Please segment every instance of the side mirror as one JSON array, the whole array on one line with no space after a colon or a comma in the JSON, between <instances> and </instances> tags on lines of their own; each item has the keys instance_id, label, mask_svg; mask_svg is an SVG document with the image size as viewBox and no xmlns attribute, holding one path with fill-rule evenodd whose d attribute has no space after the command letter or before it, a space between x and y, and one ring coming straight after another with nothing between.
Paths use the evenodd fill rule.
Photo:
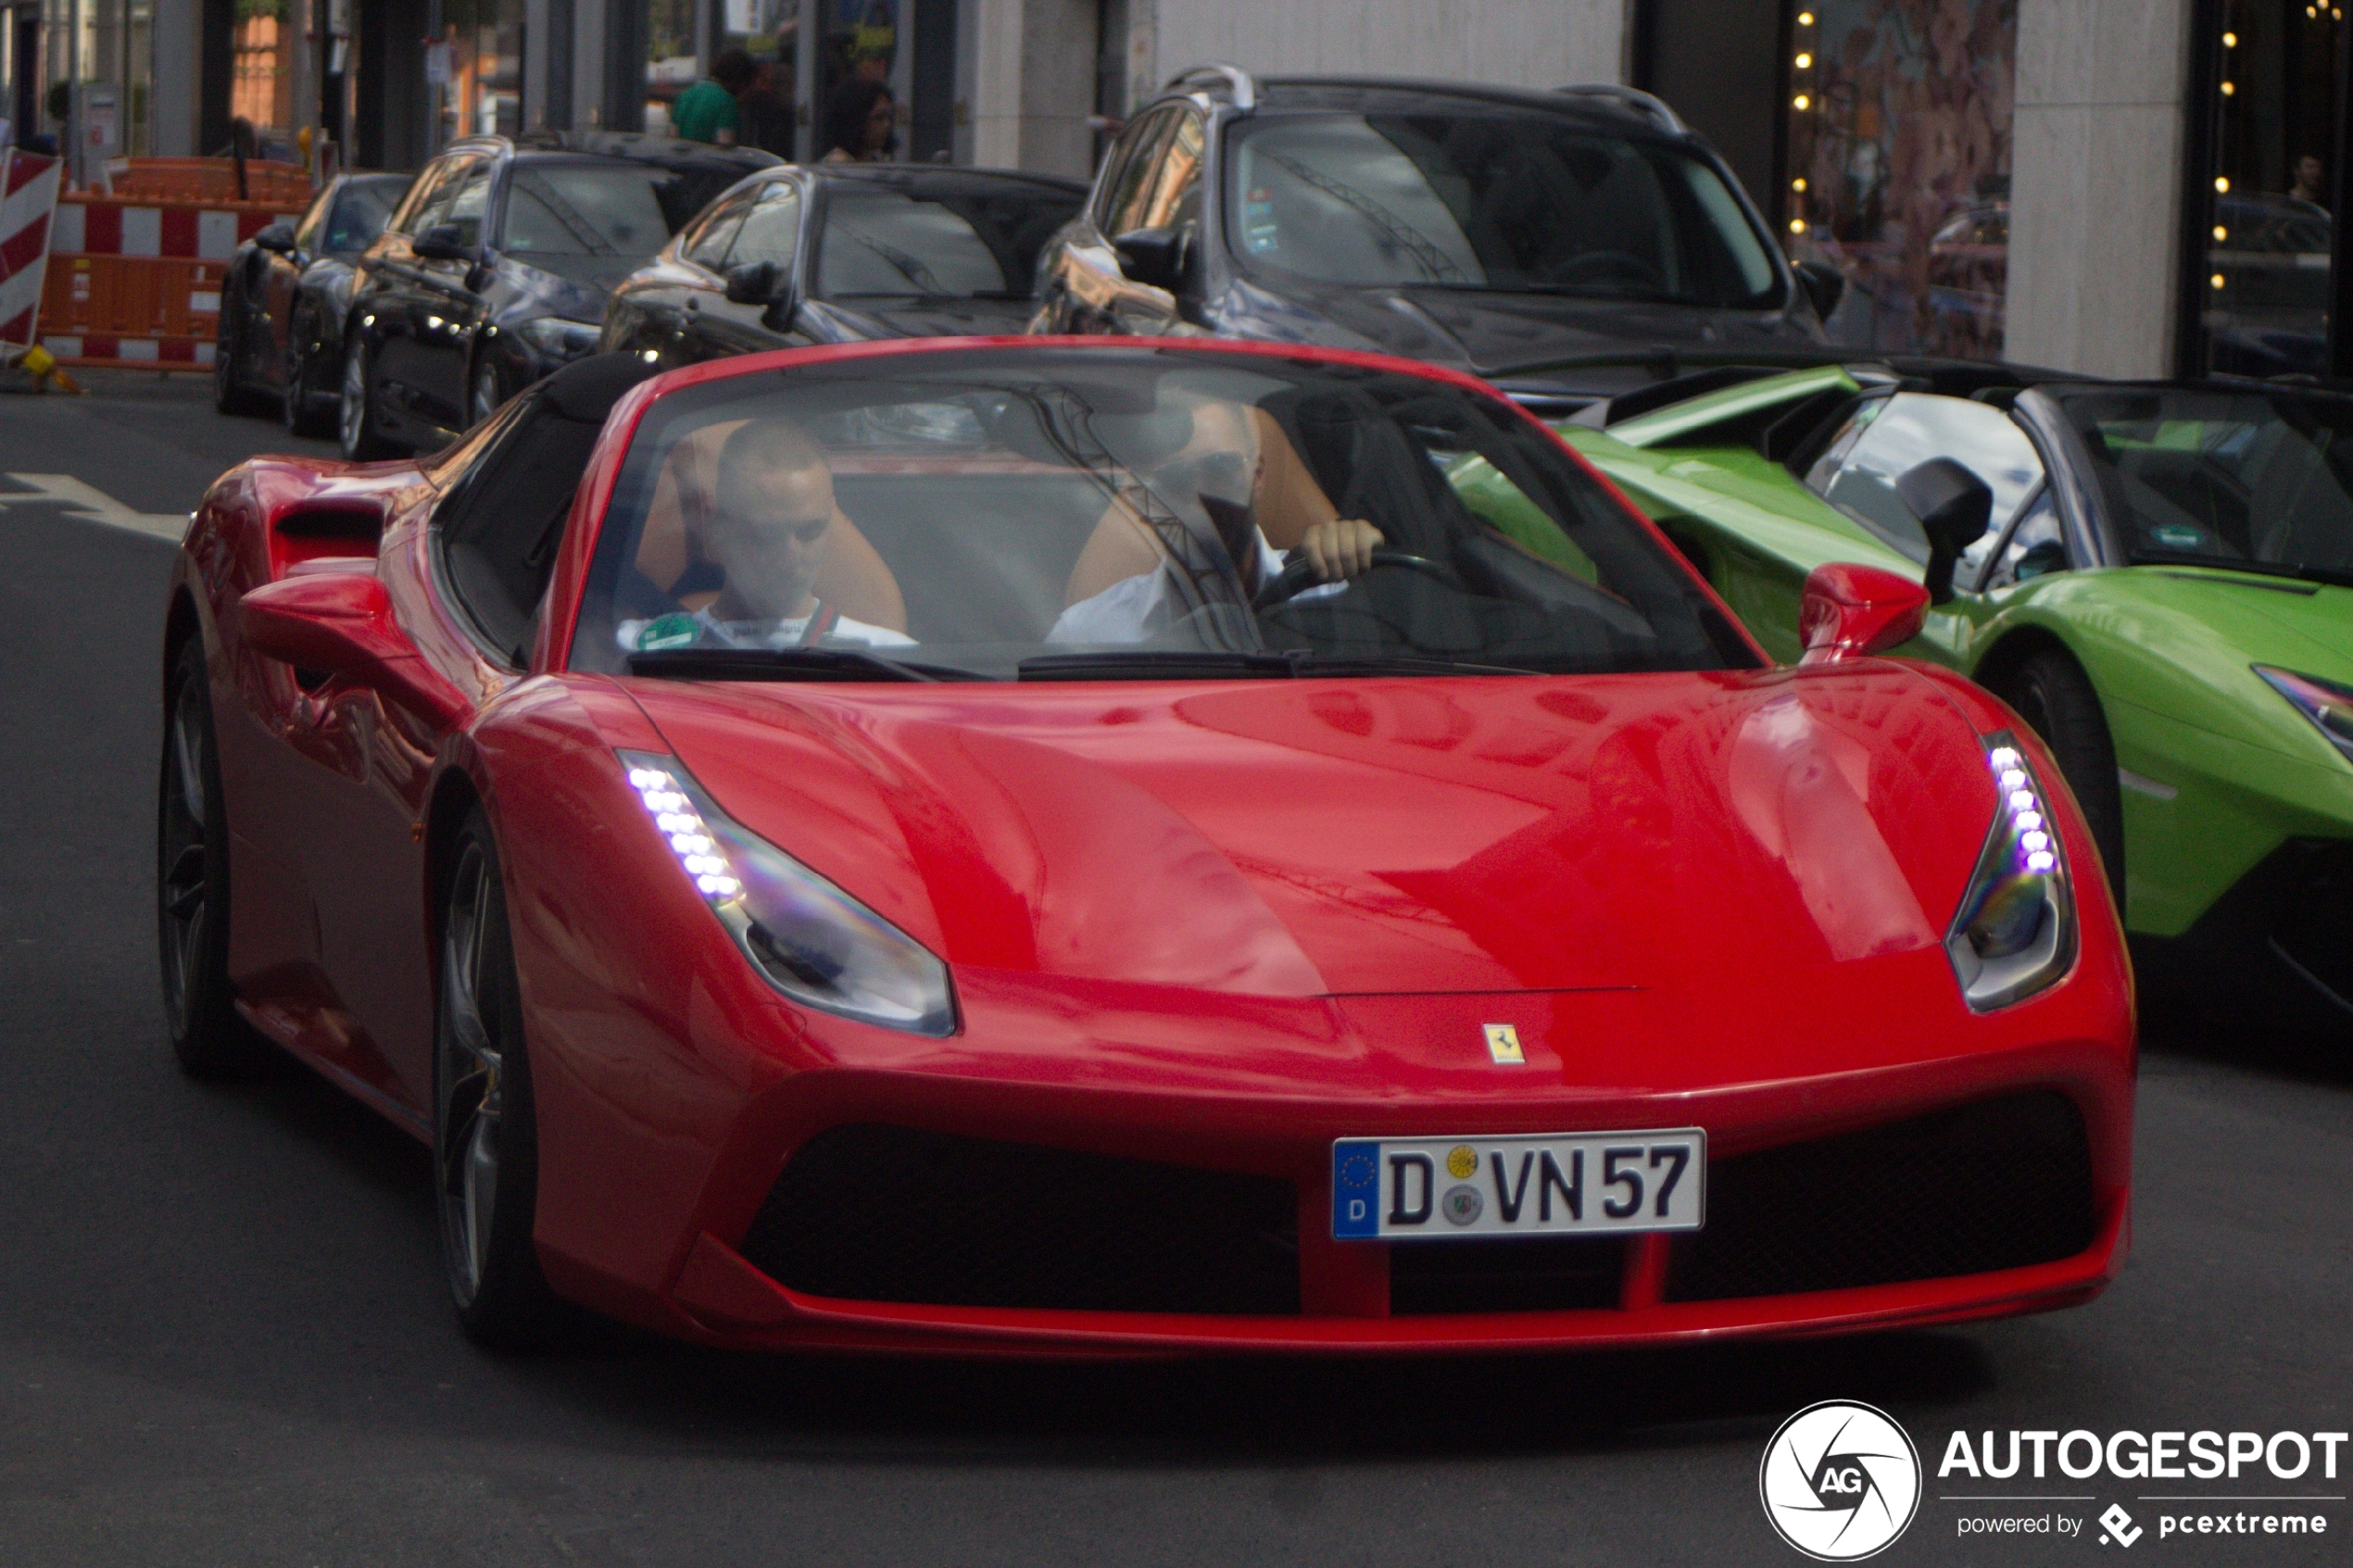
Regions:
<instances>
[{"instance_id":1,"label":"side mirror","mask_svg":"<svg viewBox=\"0 0 2353 1568\"><path fill-rule=\"evenodd\" d=\"M1793 270L1818 319L1827 321L1843 297L1846 283L1845 276L1831 266L1816 260L1804 260L1793 264Z\"/></svg>"},{"instance_id":2,"label":"side mirror","mask_svg":"<svg viewBox=\"0 0 2353 1568\"><path fill-rule=\"evenodd\" d=\"M411 651L396 629L388 592L367 562L368 569L311 572L289 576L249 590L240 600L244 634L247 645L264 657L304 669L335 673L346 672Z\"/></svg>"},{"instance_id":3,"label":"side mirror","mask_svg":"<svg viewBox=\"0 0 2353 1568\"><path fill-rule=\"evenodd\" d=\"M253 243L260 249L282 255L292 255L296 249L296 230L292 224L282 220L271 223L253 236Z\"/></svg>"},{"instance_id":4,"label":"side mirror","mask_svg":"<svg viewBox=\"0 0 2353 1568\"><path fill-rule=\"evenodd\" d=\"M1952 577L1960 556L1986 533L1993 499L1989 486L1967 466L1948 457L1926 460L1903 474L1894 484L1899 501L1918 519L1929 541L1930 554L1924 582L1931 603L1943 604L1953 599Z\"/></svg>"},{"instance_id":5,"label":"side mirror","mask_svg":"<svg viewBox=\"0 0 2353 1568\"><path fill-rule=\"evenodd\" d=\"M1931 598L1922 585L1894 572L1860 565L1831 562L1810 571L1804 585L1799 621L1805 651L1799 662L1808 665L1869 656L1897 646L1921 632Z\"/></svg>"},{"instance_id":6,"label":"side mirror","mask_svg":"<svg viewBox=\"0 0 2353 1568\"><path fill-rule=\"evenodd\" d=\"M1174 293L1179 288L1190 260L1193 231L1189 226L1151 228L1133 231L1116 237L1112 243L1126 275L1131 282Z\"/></svg>"},{"instance_id":7,"label":"side mirror","mask_svg":"<svg viewBox=\"0 0 2353 1568\"><path fill-rule=\"evenodd\" d=\"M741 305L766 305L772 303L776 296L779 270L773 261L761 261L731 268L725 274L724 298L730 303Z\"/></svg>"},{"instance_id":8,"label":"side mirror","mask_svg":"<svg viewBox=\"0 0 2353 1568\"><path fill-rule=\"evenodd\" d=\"M476 259L475 248L463 243L462 232L456 225L441 224L428 228L413 241L412 251L417 257L427 260L472 262Z\"/></svg>"},{"instance_id":9,"label":"side mirror","mask_svg":"<svg viewBox=\"0 0 2353 1568\"><path fill-rule=\"evenodd\" d=\"M442 723L453 721L468 709L464 695L422 659L396 627L388 593L368 560L354 566L304 571L253 589L240 598L240 614L247 645L265 657L304 670L360 676L368 685Z\"/></svg>"}]
</instances>

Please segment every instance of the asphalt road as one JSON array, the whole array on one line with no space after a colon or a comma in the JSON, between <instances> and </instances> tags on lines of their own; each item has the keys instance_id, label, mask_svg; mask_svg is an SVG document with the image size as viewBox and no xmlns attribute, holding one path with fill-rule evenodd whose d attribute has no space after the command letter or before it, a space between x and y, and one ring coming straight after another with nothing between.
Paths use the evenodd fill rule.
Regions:
<instances>
[{"instance_id":1,"label":"asphalt road","mask_svg":"<svg viewBox=\"0 0 2353 1568\"><path fill-rule=\"evenodd\" d=\"M2337 1500L2294 1504L2328 1521L2324 1537L2160 1539L2147 1493L2345 1495L2350 1451L2336 1479L1971 1485L1932 1474L1955 1429L2344 1431L2353 1414L2353 1060L2325 1046L2208 1031L2149 1046L2142 1076L2135 1256L2118 1285L2088 1309L1988 1325L1853 1340L1636 1354L1402 1362L1261 1360L1072 1366L725 1357L622 1335L552 1359L500 1361L462 1339L445 1308L423 1149L297 1068L233 1089L183 1080L164 1044L156 972L152 851L161 596L171 546L123 521L185 510L224 463L287 443L271 423L215 419L197 383L99 378L90 399L0 397L0 474L71 474L120 503L118 522L0 480L0 1564L462 1564L466 1563L1325 1564L1802 1563L1768 1532L1755 1490L1762 1448L1783 1417L1819 1399L1867 1399L1900 1419L1930 1465L1925 1501L1885 1563L2079 1562L2105 1555L2096 1513L2120 1501L2145 1530L2129 1556L2187 1562L2344 1562L2353 1508ZM1964 1515L2083 1519L2077 1537L1962 1537ZM1961 1505L1944 1493L2081 1493L2092 1501Z\"/></svg>"}]
</instances>

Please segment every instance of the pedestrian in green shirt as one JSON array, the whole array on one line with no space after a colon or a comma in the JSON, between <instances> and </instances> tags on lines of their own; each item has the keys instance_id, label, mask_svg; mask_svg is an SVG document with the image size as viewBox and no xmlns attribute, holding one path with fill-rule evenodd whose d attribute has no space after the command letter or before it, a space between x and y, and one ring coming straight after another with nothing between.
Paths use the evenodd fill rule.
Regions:
<instances>
[{"instance_id":1,"label":"pedestrian in green shirt","mask_svg":"<svg viewBox=\"0 0 2353 1568\"><path fill-rule=\"evenodd\" d=\"M673 134L681 139L726 146L736 145L740 119L736 95L749 86L757 72L752 61L743 48L732 47L722 50L712 61L710 77L694 84L679 96L670 111Z\"/></svg>"}]
</instances>

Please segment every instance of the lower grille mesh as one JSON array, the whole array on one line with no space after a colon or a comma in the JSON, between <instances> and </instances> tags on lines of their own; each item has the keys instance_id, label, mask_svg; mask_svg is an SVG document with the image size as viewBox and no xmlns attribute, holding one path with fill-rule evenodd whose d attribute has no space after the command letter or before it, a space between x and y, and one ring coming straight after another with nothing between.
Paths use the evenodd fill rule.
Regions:
<instances>
[{"instance_id":1,"label":"lower grille mesh","mask_svg":"<svg viewBox=\"0 0 2353 1568\"><path fill-rule=\"evenodd\" d=\"M2089 1148L2082 1115L2069 1097L2035 1090L1923 1117L1710 1163L1705 1228L1671 1243L1667 1299L1690 1301L1777 1295L1970 1274L2060 1260L2086 1250L2096 1235Z\"/></svg>"},{"instance_id":2,"label":"lower grille mesh","mask_svg":"<svg viewBox=\"0 0 2353 1568\"><path fill-rule=\"evenodd\" d=\"M1293 1185L1279 1180L883 1125L850 1124L821 1132L796 1153L774 1185L739 1249L750 1262L794 1291L848 1299L978 1307L1267 1315L1298 1313L1297 1208Z\"/></svg>"},{"instance_id":3,"label":"lower grille mesh","mask_svg":"<svg viewBox=\"0 0 2353 1568\"><path fill-rule=\"evenodd\" d=\"M1624 1238L1610 1236L1393 1243L1390 1252L1391 1313L1398 1316L1457 1313L1615 1308L1620 1300L1626 1252Z\"/></svg>"}]
</instances>

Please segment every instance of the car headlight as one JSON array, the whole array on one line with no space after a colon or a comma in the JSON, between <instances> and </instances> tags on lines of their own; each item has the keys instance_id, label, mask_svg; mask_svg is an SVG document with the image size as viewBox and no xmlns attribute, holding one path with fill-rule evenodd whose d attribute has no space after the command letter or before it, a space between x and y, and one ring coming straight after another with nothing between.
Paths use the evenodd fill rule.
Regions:
<instances>
[{"instance_id":1,"label":"car headlight","mask_svg":"<svg viewBox=\"0 0 2353 1568\"><path fill-rule=\"evenodd\" d=\"M2353 760L2353 688L2284 670L2258 665L2251 668L2316 725L2347 760Z\"/></svg>"},{"instance_id":2,"label":"car headlight","mask_svg":"<svg viewBox=\"0 0 2353 1568\"><path fill-rule=\"evenodd\" d=\"M2012 1004L2056 983L2072 964L2077 946L2076 912L2066 856L2046 805L2046 795L2012 733L2006 731L1986 738L1986 756L1997 794L1997 807L1987 842L1945 942L1946 949L1969 1007L1984 1011Z\"/></svg>"},{"instance_id":3,"label":"car headlight","mask_svg":"<svg viewBox=\"0 0 2353 1568\"><path fill-rule=\"evenodd\" d=\"M517 330L528 344L544 354L569 360L596 351L602 333L601 324L549 317L534 319L523 323Z\"/></svg>"},{"instance_id":4,"label":"car headlight","mask_svg":"<svg viewBox=\"0 0 2353 1568\"><path fill-rule=\"evenodd\" d=\"M952 1034L957 1024L952 990L945 964L913 939L809 868L726 816L673 756L621 751L627 778L686 877L758 970L783 994L814 1008L869 1023L937 1037Z\"/></svg>"}]
</instances>

